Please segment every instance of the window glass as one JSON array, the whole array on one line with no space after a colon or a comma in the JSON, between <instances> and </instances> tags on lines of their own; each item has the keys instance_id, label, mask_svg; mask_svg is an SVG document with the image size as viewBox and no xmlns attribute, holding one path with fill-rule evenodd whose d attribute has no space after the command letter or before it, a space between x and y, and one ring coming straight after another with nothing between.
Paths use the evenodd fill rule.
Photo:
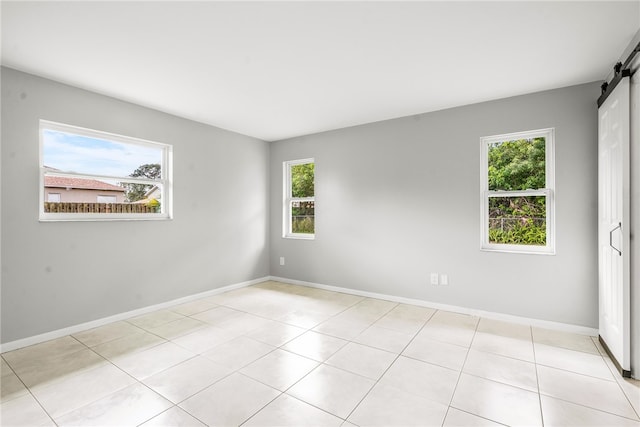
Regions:
<instances>
[{"instance_id":1,"label":"window glass","mask_svg":"<svg viewBox=\"0 0 640 427\"><path fill-rule=\"evenodd\" d=\"M482 148L481 188L483 204L482 215L482 249L522 252L554 253L554 210L553 129L541 130L481 138Z\"/></svg>"},{"instance_id":2,"label":"window glass","mask_svg":"<svg viewBox=\"0 0 640 427\"><path fill-rule=\"evenodd\" d=\"M315 231L315 201L291 201L292 233L296 233L313 234Z\"/></svg>"},{"instance_id":3,"label":"window glass","mask_svg":"<svg viewBox=\"0 0 640 427\"><path fill-rule=\"evenodd\" d=\"M43 150L43 166L60 171L91 175L118 177L134 176L134 172L143 165L155 165L158 170L154 172L154 177L159 177L163 151L162 147L157 147L121 142L44 128L42 132Z\"/></svg>"},{"instance_id":4,"label":"window glass","mask_svg":"<svg viewBox=\"0 0 640 427\"><path fill-rule=\"evenodd\" d=\"M171 218L171 167L172 151L169 145L46 121L41 121L41 201L40 220L122 219ZM59 193L57 198L48 197L53 193Z\"/></svg>"},{"instance_id":5,"label":"window glass","mask_svg":"<svg viewBox=\"0 0 640 427\"><path fill-rule=\"evenodd\" d=\"M489 202L489 243L546 246L546 196L515 196L513 197L490 197Z\"/></svg>"},{"instance_id":6,"label":"window glass","mask_svg":"<svg viewBox=\"0 0 640 427\"><path fill-rule=\"evenodd\" d=\"M499 190L508 191L546 188L546 165L545 161L546 137L537 137L535 138L490 143L488 149L488 178L489 190Z\"/></svg>"},{"instance_id":7,"label":"window glass","mask_svg":"<svg viewBox=\"0 0 640 427\"><path fill-rule=\"evenodd\" d=\"M314 238L315 232L315 164L313 159L300 160L284 162L284 181L285 185L284 192L285 196L283 230L283 236L293 238L305 238L309 239Z\"/></svg>"},{"instance_id":8,"label":"window glass","mask_svg":"<svg viewBox=\"0 0 640 427\"><path fill-rule=\"evenodd\" d=\"M47 201L50 202L60 202L61 200L61 194L59 193L49 193L47 196Z\"/></svg>"},{"instance_id":9,"label":"window glass","mask_svg":"<svg viewBox=\"0 0 640 427\"><path fill-rule=\"evenodd\" d=\"M117 198L116 196L112 196L98 195L97 198L97 202L100 203L115 203L117 202Z\"/></svg>"},{"instance_id":10,"label":"window glass","mask_svg":"<svg viewBox=\"0 0 640 427\"><path fill-rule=\"evenodd\" d=\"M310 197L314 197L314 163L304 163L306 164L291 165L291 189L292 197L299 198Z\"/></svg>"}]
</instances>

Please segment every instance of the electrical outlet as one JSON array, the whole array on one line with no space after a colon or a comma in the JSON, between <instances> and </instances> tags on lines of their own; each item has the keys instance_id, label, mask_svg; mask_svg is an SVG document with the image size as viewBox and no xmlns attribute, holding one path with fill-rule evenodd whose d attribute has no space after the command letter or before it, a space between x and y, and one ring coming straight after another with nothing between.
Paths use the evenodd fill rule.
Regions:
<instances>
[{"instance_id":1,"label":"electrical outlet","mask_svg":"<svg viewBox=\"0 0 640 427\"><path fill-rule=\"evenodd\" d=\"M285 259L284 257L280 257L280 266L284 266L285 264Z\"/></svg>"},{"instance_id":2,"label":"electrical outlet","mask_svg":"<svg viewBox=\"0 0 640 427\"><path fill-rule=\"evenodd\" d=\"M440 284L444 286L449 285L448 276L447 274L441 274L440 277Z\"/></svg>"},{"instance_id":3,"label":"electrical outlet","mask_svg":"<svg viewBox=\"0 0 640 427\"><path fill-rule=\"evenodd\" d=\"M430 278L431 285L438 285L439 281L439 278L438 273L431 273Z\"/></svg>"}]
</instances>

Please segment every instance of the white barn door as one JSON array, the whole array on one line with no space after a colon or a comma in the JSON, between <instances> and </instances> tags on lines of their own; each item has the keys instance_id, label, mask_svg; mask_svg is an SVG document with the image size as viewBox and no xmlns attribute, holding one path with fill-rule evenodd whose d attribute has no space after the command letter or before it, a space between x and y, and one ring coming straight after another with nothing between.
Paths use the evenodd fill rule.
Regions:
<instances>
[{"instance_id":1,"label":"white barn door","mask_svg":"<svg viewBox=\"0 0 640 427\"><path fill-rule=\"evenodd\" d=\"M624 371L630 371L630 206L630 159L629 155L630 105L629 99L630 89L629 78L623 78L599 109L598 174L598 206L599 214L598 241L599 263L599 334L619 366Z\"/></svg>"}]
</instances>

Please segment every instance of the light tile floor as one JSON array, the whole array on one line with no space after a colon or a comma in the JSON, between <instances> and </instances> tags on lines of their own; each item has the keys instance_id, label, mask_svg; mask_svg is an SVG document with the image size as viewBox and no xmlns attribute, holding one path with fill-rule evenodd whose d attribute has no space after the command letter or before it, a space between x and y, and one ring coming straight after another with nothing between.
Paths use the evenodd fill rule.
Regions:
<instances>
[{"instance_id":1,"label":"light tile floor","mask_svg":"<svg viewBox=\"0 0 640 427\"><path fill-rule=\"evenodd\" d=\"M274 282L265 283L228 292L3 354L1 369L0 425L5 426L75 425L96 426L276 426L494 426L498 425L557 426L640 426L640 381L621 379L594 337L558 332L443 311Z\"/></svg>"}]
</instances>

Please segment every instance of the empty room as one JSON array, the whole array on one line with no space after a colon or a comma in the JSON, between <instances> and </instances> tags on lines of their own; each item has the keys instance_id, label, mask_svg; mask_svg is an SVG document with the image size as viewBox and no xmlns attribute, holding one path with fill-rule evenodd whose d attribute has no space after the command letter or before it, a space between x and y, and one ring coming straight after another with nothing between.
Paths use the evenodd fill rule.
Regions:
<instances>
[{"instance_id":1,"label":"empty room","mask_svg":"<svg viewBox=\"0 0 640 427\"><path fill-rule=\"evenodd\" d=\"M624 1L1 1L0 286L0 426L640 426L640 113L640 0Z\"/></svg>"}]
</instances>

